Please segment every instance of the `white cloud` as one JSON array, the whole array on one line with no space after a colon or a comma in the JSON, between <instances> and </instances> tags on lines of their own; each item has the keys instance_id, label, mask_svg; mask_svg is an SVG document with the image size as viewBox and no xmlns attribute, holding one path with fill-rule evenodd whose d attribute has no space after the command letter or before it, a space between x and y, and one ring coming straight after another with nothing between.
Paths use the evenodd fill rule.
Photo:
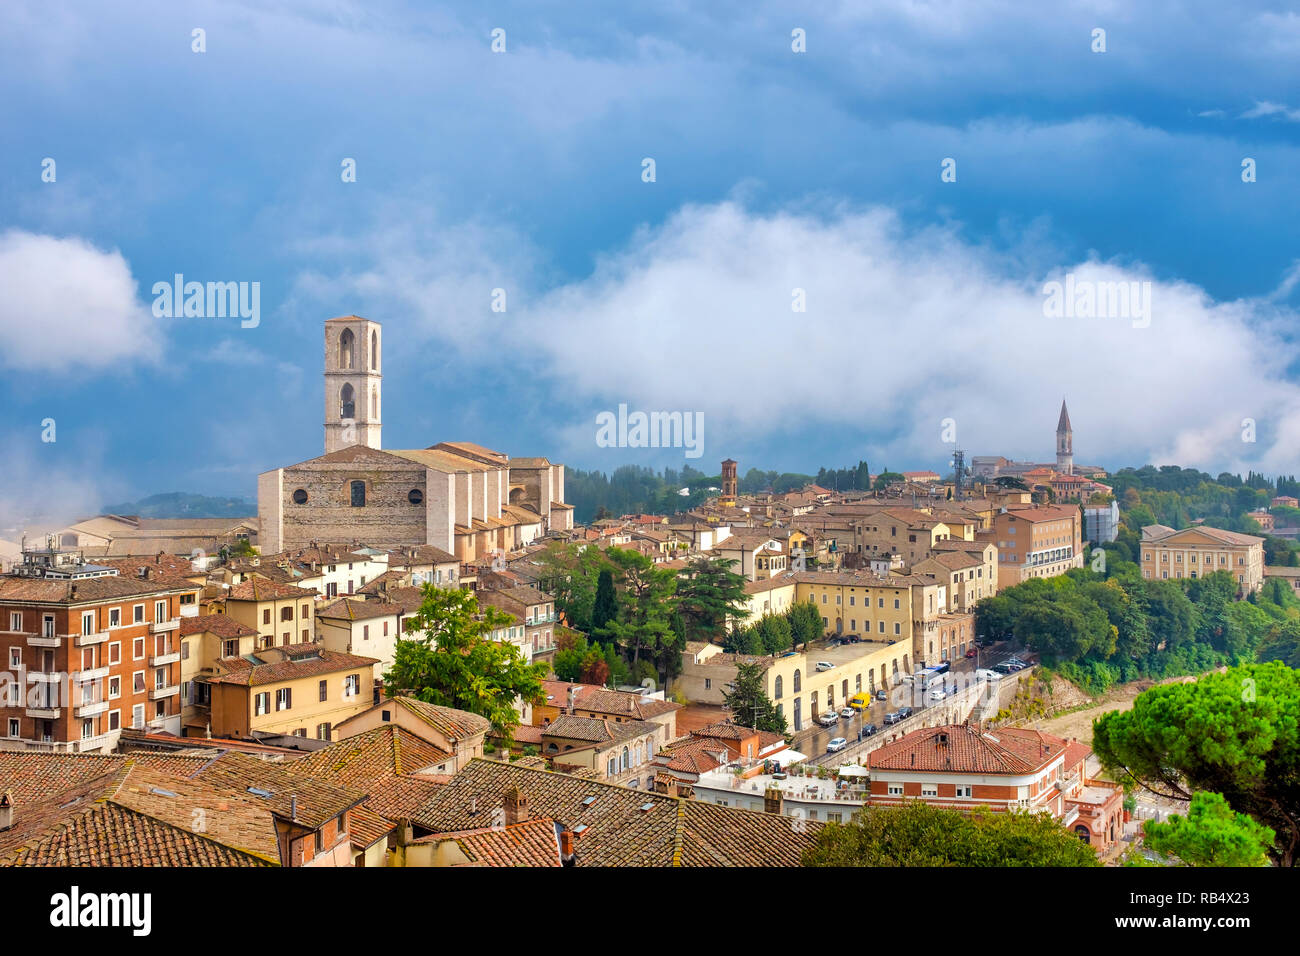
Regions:
<instances>
[{"instance_id":1,"label":"white cloud","mask_svg":"<svg viewBox=\"0 0 1300 956\"><path fill-rule=\"evenodd\" d=\"M116 369L124 362L156 360L162 345L161 327L149 308L138 301L129 265L119 251L106 252L77 237L61 238L14 230L0 235L0 327L5 346L0 351L0 367L29 371L61 371L73 368Z\"/></svg>"},{"instance_id":2,"label":"white cloud","mask_svg":"<svg viewBox=\"0 0 1300 956\"><path fill-rule=\"evenodd\" d=\"M878 439L866 450L893 463L942 461L954 447L940 442L940 420L955 418L959 444L969 454L999 453L1048 460L1060 399L1067 395L1075 428L1076 460L1091 464L1170 462L1216 470L1221 467L1292 470L1300 419L1300 388L1284 377L1296 350L1282 334L1298 316L1269 298L1218 303L1193 284L1154 278L1140 265L1087 260L1035 275L1015 259L963 241L958 226L908 231L891 210L841 207L758 214L735 202L685 207L658 228L640 230L623 248L604 257L589 277L541 292L520 290L498 327L484 318L480 289L467 290L454 279L466 268L483 278L494 273L492 244L438 242L430 256L411 246L397 262L379 256L365 271L320 283L332 296L363 293L380 314L399 318L387 337L415 335L447 348L547 374L555 393L582 407L580 429L598 408L629 407L706 412L709 459L739 442L799 432L846 435L846 455L864 435ZM1126 318L1045 318L1043 283L1069 272L1082 280L1151 282L1152 313L1148 328ZM1257 420L1258 442L1241 442L1241 419ZM807 313L791 312L792 289L806 289ZM572 438L574 421L556 421L555 434ZM377 247L388 250L393 231L385 228Z\"/></svg>"},{"instance_id":3,"label":"white cloud","mask_svg":"<svg viewBox=\"0 0 1300 956\"><path fill-rule=\"evenodd\" d=\"M1293 122L1300 122L1300 109L1292 109L1283 104L1266 101L1256 101L1254 106L1242 113L1240 117L1248 119L1267 117L1276 117Z\"/></svg>"}]
</instances>

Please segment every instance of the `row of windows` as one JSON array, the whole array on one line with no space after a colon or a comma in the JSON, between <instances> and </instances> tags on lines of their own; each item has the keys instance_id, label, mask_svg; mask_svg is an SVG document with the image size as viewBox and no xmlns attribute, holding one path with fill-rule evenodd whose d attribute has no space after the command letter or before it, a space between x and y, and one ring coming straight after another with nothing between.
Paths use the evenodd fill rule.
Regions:
<instances>
[{"instance_id":1,"label":"row of windows","mask_svg":"<svg viewBox=\"0 0 1300 956\"><path fill-rule=\"evenodd\" d=\"M99 633L98 611L87 611L82 613L81 624L81 635ZM155 601L154 610L154 623L166 623L169 619L169 609L167 600ZM9 632L23 632L23 613L19 611L11 611L9 615ZM114 607L108 609L108 628L117 628L122 626L122 608ZM132 624L146 623L146 605L142 603L132 606ZM46 636L55 636L55 615L45 614L42 619L42 633Z\"/></svg>"},{"instance_id":2,"label":"row of windows","mask_svg":"<svg viewBox=\"0 0 1300 956\"><path fill-rule=\"evenodd\" d=\"M280 622L291 621L294 619L294 612L292 604L280 608ZM300 613L300 617L305 620L311 618L311 605L304 602L301 606ZM262 624L267 625L271 624L272 612L271 608L264 608Z\"/></svg>"},{"instance_id":3,"label":"row of windows","mask_svg":"<svg viewBox=\"0 0 1300 956\"><path fill-rule=\"evenodd\" d=\"M360 674L353 674L344 676L342 691L342 698L347 701L360 695ZM275 691L275 712L293 709L292 687L284 687ZM254 694L254 716L264 716L271 713L271 691ZM328 680L320 680L318 686L318 702L328 702Z\"/></svg>"},{"instance_id":4,"label":"row of windows","mask_svg":"<svg viewBox=\"0 0 1300 956\"><path fill-rule=\"evenodd\" d=\"M1207 565L1214 564L1215 554L1206 554L1200 563ZM1229 555L1219 554L1218 563L1222 566L1227 566L1230 561ZM1193 552L1188 555L1188 564L1198 564L1198 554ZM1161 563L1169 563L1169 552L1161 551ZM1175 556L1175 563L1183 563L1183 553L1179 552ZM1246 562L1244 556L1238 556L1237 561L1238 566L1244 566ZM1152 561L1152 552L1144 552L1144 561Z\"/></svg>"},{"instance_id":5,"label":"row of windows","mask_svg":"<svg viewBox=\"0 0 1300 956\"><path fill-rule=\"evenodd\" d=\"M1169 571L1165 570L1161 572L1161 579L1167 579L1171 576ZM1149 569L1144 569L1142 573L1144 578L1151 578L1151 573ZM1197 572L1191 570L1188 574L1189 579L1197 579ZM1173 574L1176 579L1183 577L1183 572L1178 570ZM1238 582L1244 584L1245 574L1238 574Z\"/></svg>"},{"instance_id":6,"label":"row of windows","mask_svg":"<svg viewBox=\"0 0 1300 956\"><path fill-rule=\"evenodd\" d=\"M901 603L899 598L894 598L893 603L894 609L901 609ZM821 604L828 604L828 595L822 592L821 599ZM878 608L885 608L885 599L882 597L878 599ZM856 599L854 595L850 595L849 606L856 606ZM837 593L835 602L838 606L842 604L842 595ZM870 596L864 600L864 607L870 607ZM810 602L815 603L815 596L810 594Z\"/></svg>"},{"instance_id":7,"label":"row of windows","mask_svg":"<svg viewBox=\"0 0 1300 956\"><path fill-rule=\"evenodd\" d=\"M95 646L81 648L81 670L90 670L103 665L98 661L99 648ZM9 649L9 667L10 671L22 669L24 665L24 648L12 645ZM116 665L122 662L122 641L107 643L107 665ZM155 635L155 655L160 656L172 653L173 649L168 635ZM136 661L143 660L146 655L146 638L140 636L132 641L132 659ZM189 642L183 640L179 648L183 659L189 659ZM51 655L53 651L45 651Z\"/></svg>"},{"instance_id":8,"label":"row of windows","mask_svg":"<svg viewBox=\"0 0 1300 956\"><path fill-rule=\"evenodd\" d=\"M607 762L607 777L613 777L634 767L639 766L651 757L653 750L651 745L649 741L642 743L637 743L634 748L624 747L621 754L610 757Z\"/></svg>"},{"instance_id":9,"label":"row of windows","mask_svg":"<svg viewBox=\"0 0 1300 956\"><path fill-rule=\"evenodd\" d=\"M349 498L351 507L364 507L366 503L366 481L357 479L349 482ZM292 494L292 501L298 505L304 505L308 503L310 497L305 488L298 488ZM408 492L407 499L413 505L421 505L423 501L423 491L416 487Z\"/></svg>"}]
</instances>

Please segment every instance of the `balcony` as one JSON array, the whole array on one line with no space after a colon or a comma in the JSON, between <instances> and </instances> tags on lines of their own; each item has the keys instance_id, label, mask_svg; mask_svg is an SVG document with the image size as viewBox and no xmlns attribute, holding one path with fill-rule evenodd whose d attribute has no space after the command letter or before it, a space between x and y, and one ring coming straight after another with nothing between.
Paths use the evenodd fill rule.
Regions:
<instances>
[{"instance_id":1,"label":"balcony","mask_svg":"<svg viewBox=\"0 0 1300 956\"><path fill-rule=\"evenodd\" d=\"M180 661L180 655L179 651L171 651L165 654L149 656L149 665L152 667L157 667L166 666Z\"/></svg>"},{"instance_id":2,"label":"balcony","mask_svg":"<svg viewBox=\"0 0 1300 956\"><path fill-rule=\"evenodd\" d=\"M107 665L95 668L84 669L74 674L72 680L77 683L86 683L104 678L109 675L110 668Z\"/></svg>"},{"instance_id":3,"label":"balcony","mask_svg":"<svg viewBox=\"0 0 1300 956\"><path fill-rule=\"evenodd\" d=\"M105 631L96 633L79 635L75 636L74 641L76 647L83 647L101 644L109 638L109 633Z\"/></svg>"},{"instance_id":4,"label":"balcony","mask_svg":"<svg viewBox=\"0 0 1300 956\"><path fill-rule=\"evenodd\" d=\"M54 684L59 682L63 676L61 672L30 671L26 672L27 680L32 683L41 683Z\"/></svg>"},{"instance_id":5,"label":"balcony","mask_svg":"<svg viewBox=\"0 0 1300 956\"><path fill-rule=\"evenodd\" d=\"M51 738L33 739L27 738L21 739L24 749L42 752L55 753L82 753L101 750L115 742L117 737L117 731L68 741L56 741Z\"/></svg>"},{"instance_id":6,"label":"balcony","mask_svg":"<svg viewBox=\"0 0 1300 956\"><path fill-rule=\"evenodd\" d=\"M58 706L46 707L38 707L26 707L25 712L26 716L38 719L58 719L61 715L61 710Z\"/></svg>"},{"instance_id":7,"label":"balcony","mask_svg":"<svg viewBox=\"0 0 1300 956\"><path fill-rule=\"evenodd\" d=\"M36 634L27 634L27 643L29 646L46 648L56 648L61 647L62 637L58 635L54 635Z\"/></svg>"},{"instance_id":8,"label":"balcony","mask_svg":"<svg viewBox=\"0 0 1300 956\"><path fill-rule=\"evenodd\" d=\"M178 696L180 691L180 684L172 684L161 687L155 687L149 690L149 700L154 701L171 697Z\"/></svg>"},{"instance_id":9,"label":"balcony","mask_svg":"<svg viewBox=\"0 0 1300 956\"><path fill-rule=\"evenodd\" d=\"M82 704L74 709L74 716L78 718L87 718L106 712L109 708L109 703L106 699Z\"/></svg>"},{"instance_id":10,"label":"balcony","mask_svg":"<svg viewBox=\"0 0 1300 956\"><path fill-rule=\"evenodd\" d=\"M1078 819L1080 814L1077 807L1070 807L1061 818L1061 825L1067 828L1072 826Z\"/></svg>"},{"instance_id":11,"label":"balcony","mask_svg":"<svg viewBox=\"0 0 1300 956\"><path fill-rule=\"evenodd\" d=\"M179 628L180 618L174 618L163 622L154 622L149 625L149 633L153 634L162 633L173 631Z\"/></svg>"}]
</instances>

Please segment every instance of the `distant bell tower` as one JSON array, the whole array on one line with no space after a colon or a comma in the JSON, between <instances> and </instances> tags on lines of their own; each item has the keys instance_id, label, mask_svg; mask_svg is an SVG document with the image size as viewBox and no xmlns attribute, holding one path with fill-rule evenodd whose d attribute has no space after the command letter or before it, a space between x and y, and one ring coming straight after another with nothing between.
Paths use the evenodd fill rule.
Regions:
<instances>
[{"instance_id":1,"label":"distant bell tower","mask_svg":"<svg viewBox=\"0 0 1300 956\"><path fill-rule=\"evenodd\" d=\"M1067 475L1073 475L1072 440L1072 429L1065 400L1063 399L1060 415L1056 432L1056 470L1060 473Z\"/></svg>"},{"instance_id":2,"label":"distant bell tower","mask_svg":"<svg viewBox=\"0 0 1300 956\"><path fill-rule=\"evenodd\" d=\"M363 445L376 449L381 448L381 357L382 333L380 324L354 315L328 319L325 323L325 454L355 445Z\"/></svg>"},{"instance_id":3,"label":"distant bell tower","mask_svg":"<svg viewBox=\"0 0 1300 956\"><path fill-rule=\"evenodd\" d=\"M725 503L734 504L737 496L737 471L738 463L730 458L721 462L722 486L722 498Z\"/></svg>"}]
</instances>

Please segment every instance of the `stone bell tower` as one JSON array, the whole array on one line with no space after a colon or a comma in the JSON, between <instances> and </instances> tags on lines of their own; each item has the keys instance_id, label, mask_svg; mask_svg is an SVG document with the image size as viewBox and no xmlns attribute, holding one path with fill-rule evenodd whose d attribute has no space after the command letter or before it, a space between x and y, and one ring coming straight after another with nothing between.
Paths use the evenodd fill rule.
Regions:
<instances>
[{"instance_id":1,"label":"stone bell tower","mask_svg":"<svg viewBox=\"0 0 1300 956\"><path fill-rule=\"evenodd\" d=\"M381 401L382 367L381 360L382 332L380 324L354 315L329 319L325 322L324 365L325 391L325 454L355 445L363 445L376 449L381 449Z\"/></svg>"},{"instance_id":2,"label":"stone bell tower","mask_svg":"<svg viewBox=\"0 0 1300 956\"><path fill-rule=\"evenodd\" d=\"M1056 434L1056 453L1057 471L1066 475L1073 475L1072 438L1072 429L1065 402L1063 398Z\"/></svg>"}]
</instances>

